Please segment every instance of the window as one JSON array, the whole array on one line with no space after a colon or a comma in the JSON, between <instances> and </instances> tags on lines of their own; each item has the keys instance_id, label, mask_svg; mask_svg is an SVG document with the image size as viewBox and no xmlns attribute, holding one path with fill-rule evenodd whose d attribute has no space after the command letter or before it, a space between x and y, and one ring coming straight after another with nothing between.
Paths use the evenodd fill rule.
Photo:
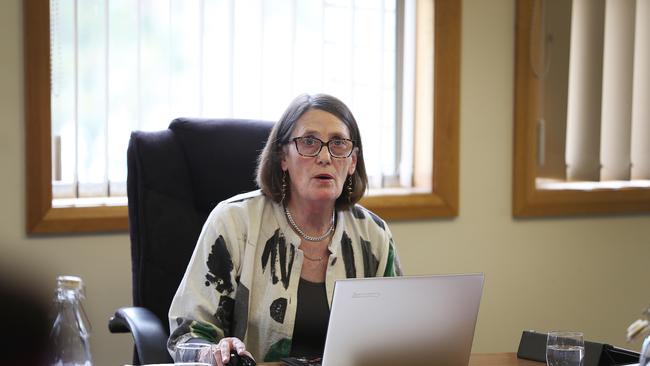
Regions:
<instances>
[{"instance_id":1,"label":"window","mask_svg":"<svg viewBox=\"0 0 650 366\"><path fill-rule=\"evenodd\" d=\"M513 211L514 216L533 216L650 211L650 103L650 26L650 3L646 1L565 0L518 0L517 5L515 92L515 111Z\"/></svg>"},{"instance_id":2,"label":"window","mask_svg":"<svg viewBox=\"0 0 650 366\"><path fill-rule=\"evenodd\" d=\"M258 1L215 0L117 1L95 0L50 0L51 37L53 166L54 206L77 205L92 198L126 197L126 151L130 130L162 130L177 116L213 117L276 120L292 97L303 92L326 92L345 100L357 116L364 141L371 189L399 185L397 166L411 167L412 150L398 145L396 112L397 98L397 42L404 43L405 33L414 38L413 32L396 32L396 19L404 20L406 14L413 18L414 12L398 8L395 0L376 1L290 0ZM402 62L405 73L413 69L415 57ZM412 119L399 119L402 129L411 129ZM403 113L408 113L413 103L402 103ZM411 56L415 47L400 47ZM414 24L414 19L407 19L402 24ZM403 90L413 89L413 85L404 85Z\"/></svg>"},{"instance_id":3,"label":"window","mask_svg":"<svg viewBox=\"0 0 650 366\"><path fill-rule=\"evenodd\" d=\"M90 2L62 1L29 0L24 4L25 24L26 117L28 141L28 232L53 232L122 230L127 227L127 211L123 200L125 173L118 168L124 153L111 154L111 144L125 152L127 141L118 139L133 129L164 129L174 116L197 114L181 111L191 109L212 116L276 119L288 101L299 91L324 91L340 97L349 104L359 120L378 121L383 128L373 130L361 125L366 150L372 147L371 140L390 149L379 149L392 163L370 166L371 181L377 189L362 203L386 218L449 216L457 213L457 152L459 21L460 7L457 1L435 1L435 8L431 1L366 2L356 1L358 7L348 14L350 25L370 19L360 30L383 29L400 12L416 21L411 32L429 36L405 41L390 41L386 31L367 46L366 57L381 57L379 72L384 72L384 78L371 78L358 71L353 78L347 77L355 67L351 53L362 53L352 46L363 46L363 42L353 43L345 29L338 41L331 40L312 52L324 54L323 47L332 47L342 54L341 60L329 60L328 65L339 67L330 74L314 75L324 80L312 90L300 85L302 78L290 75L291 83L282 83L277 101L260 100L253 108L259 115L238 115L231 113L239 108L236 97L245 81L231 82L231 89L221 92L210 88L205 79L231 76L237 78L237 72L224 72L220 75L206 66L212 62L226 62L225 71L237 64L233 57L250 58L232 51L230 59L224 61L195 45L182 45L190 49L188 61L198 63L198 67L187 69L163 47L149 55L144 51L138 52L139 57L159 57L166 61L153 64L162 68L199 71L188 78L158 80L166 87L145 91L139 90L124 99L111 95L107 74L122 80L147 77L149 71L127 66L135 60L120 60L113 66L110 51L92 63L107 72L77 74L75 84L84 83L95 89L95 100L85 99L83 104L65 79L56 77L52 69L69 73L86 67L80 59L82 41L94 45L111 42L108 36L113 5L136 6L135 11L113 16L134 28L128 34L142 32L154 26L136 15L146 6L168 5L158 9L168 15L159 19L169 19L172 12L190 17L184 21L176 20L161 27L168 29L159 43L172 42L176 32L204 32L204 40L211 34L216 37L223 32L209 28L220 22L205 22L198 16L210 8L216 15L224 12L210 6L229 4L231 14L242 2L205 0L196 2L98 1ZM67 25L50 23L50 11L59 13L59 20L83 11L93 15L101 31L83 40ZM340 23L342 6L335 1L318 1L321 21L327 23L326 11ZM162 121L162 125L122 125L120 121L145 121L137 114L155 113L162 109L169 111L171 117L156 115L151 120ZM395 57L396 52L408 53L410 49L415 66L410 76L395 78L395 71L405 67L403 59ZM79 126L79 113L87 113L91 120L111 121L115 129ZM64 37L73 37L77 43L76 61L66 61ZM278 84L278 80L258 75L250 80L260 89ZM279 24L291 24L284 29L295 44L301 42L295 30L296 24L277 18ZM410 115L416 116L410 129L404 121L386 121L382 116ZM302 62L293 57L294 66L272 66L298 73ZM272 64L275 53L258 46L256 50ZM171 95L177 89L197 91L185 99ZM130 107L131 100L140 98L152 103L147 107ZM379 113L362 105L381 102L387 108ZM412 105L396 103L395 95L413 98ZM195 30L181 29L171 31L175 24L196 24ZM252 38L243 43L259 42L261 31L244 34ZM65 93L79 105L71 107L60 101ZM172 8L172 4L183 7L190 3L199 6L188 11ZM257 15L277 12L275 7L257 9ZM52 202L52 191L61 197L73 197L74 201L61 200ZM79 154L70 153L88 148L83 156L92 158L84 164ZM124 107L117 111L107 107L106 99ZM183 88L183 80L195 80L198 85ZM363 101L355 95L371 95L376 99ZM99 194L116 199L85 199ZM161 109L158 100L175 101ZM204 100L224 100L223 106ZM409 189L394 188L405 182ZM288 1L287 6L307 3ZM400 129L385 132L396 125ZM290 7L288 13L300 11ZM315 47L306 41L304 47ZM436 93L431 92L434 81Z\"/></svg>"}]
</instances>

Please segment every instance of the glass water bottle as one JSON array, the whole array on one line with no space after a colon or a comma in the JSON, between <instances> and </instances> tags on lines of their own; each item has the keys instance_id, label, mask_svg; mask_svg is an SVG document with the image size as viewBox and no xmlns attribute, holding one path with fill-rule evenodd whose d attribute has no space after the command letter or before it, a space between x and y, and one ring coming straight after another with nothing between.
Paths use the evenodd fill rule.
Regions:
<instances>
[{"instance_id":1,"label":"glass water bottle","mask_svg":"<svg viewBox=\"0 0 650 366\"><path fill-rule=\"evenodd\" d=\"M81 278L74 276L59 276L57 279L57 287L55 296L56 316L50 336L51 344L53 348L52 363L53 366L92 366L89 339L90 325L81 302L84 298L83 283Z\"/></svg>"}]
</instances>

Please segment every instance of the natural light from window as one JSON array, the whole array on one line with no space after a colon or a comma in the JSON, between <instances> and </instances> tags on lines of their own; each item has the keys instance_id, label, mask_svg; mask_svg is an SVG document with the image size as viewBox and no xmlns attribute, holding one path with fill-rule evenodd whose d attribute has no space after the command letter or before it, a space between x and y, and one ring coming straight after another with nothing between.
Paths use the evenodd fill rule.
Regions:
<instances>
[{"instance_id":1,"label":"natural light from window","mask_svg":"<svg viewBox=\"0 0 650 366\"><path fill-rule=\"evenodd\" d=\"M277 120L290 101L298 94L323 92L337 96L351 108L360 126L371 188L397 189L412 186L413 146L413 102L415 52L414 1L342 0L191 0L51 0L52 168L54 206L124 204L126 199L126 151L131 130L163 130L176 117L237 118Z\"/></svg>"}]
</instances>

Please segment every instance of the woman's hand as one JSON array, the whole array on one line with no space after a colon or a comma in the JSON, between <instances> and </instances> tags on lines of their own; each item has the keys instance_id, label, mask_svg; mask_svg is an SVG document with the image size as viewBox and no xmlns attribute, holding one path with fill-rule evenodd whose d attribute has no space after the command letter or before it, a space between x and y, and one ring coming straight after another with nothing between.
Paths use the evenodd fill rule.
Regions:
<instances>
[{"instance_id":1,"label":"woman's hand","mask_svg":"<svg viewBox=\"0 0 650 366\"><path fill-rule=\"evenodd\" d=\"M228 337L220 340L220 341L215 347L214 353L217 366L222 366L227 365L230 360L230 356L231 350L235 350L239 355L251 357L249 358L254 359L251 353L246 350L244 342L239 339L235 337Z\"/></svg>"}]
</instances>

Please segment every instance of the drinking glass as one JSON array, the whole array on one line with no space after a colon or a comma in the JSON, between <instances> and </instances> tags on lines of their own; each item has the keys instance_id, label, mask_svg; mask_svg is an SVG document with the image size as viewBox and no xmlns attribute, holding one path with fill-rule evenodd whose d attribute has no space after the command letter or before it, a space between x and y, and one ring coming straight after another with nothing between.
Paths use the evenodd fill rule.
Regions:
<instances>
[{"instance_id":1,"label":"drinking glass","mask_svg":"<svg viewBox=\"0 0 650 366\"><path fill-rule=\"evenodd\" d=\"M174 365L193 366L212 366L216 364L213 353L211 349L212 344L202 343L185 343L177 344L174 354Z\"/></svg>"},{"instance_id":2,"label":"drinking glass","mask_svg":"<svg viewBox=\"0 0 650 366\"><path fill-rule=\"evenodd\" d=\"M546 351L546 360L548 366L583 366L584 350L584 344L583 333L579 332L568 332L554 331L548 333Z\"/></svg>"}]
</instances>

